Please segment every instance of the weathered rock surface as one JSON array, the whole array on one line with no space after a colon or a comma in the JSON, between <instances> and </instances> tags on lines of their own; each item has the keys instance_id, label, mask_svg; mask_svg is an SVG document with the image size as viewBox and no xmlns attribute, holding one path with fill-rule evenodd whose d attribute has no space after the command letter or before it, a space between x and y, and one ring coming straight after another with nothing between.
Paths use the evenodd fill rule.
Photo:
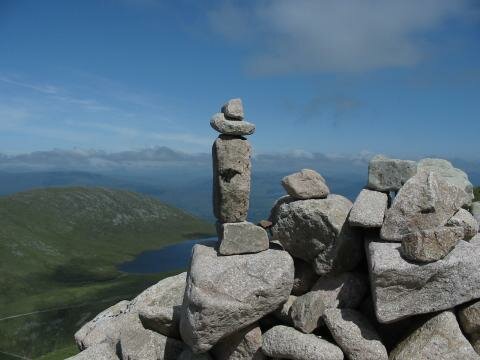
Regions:
<instances>
[{"instance_id":1,"label":"weathered rock surface","mask_svg":"<svg viewBox=\"0 0 480 360\"><path fill-rule=\"evenodd\" d=\"M404 260L400 254L400 244L370 241L366 243L372 292L377 318L381 323L389 323L413 315L444 310L480 297L480 273L478 269L480 265L480 235L477 235L468 242L462 240L457 245L444 259L429 264L417 264Z\"/></svg>"},{"instance_id":2,"label":"weathered rock surface","mask_svg":"<svg viewBox=\"0 0 480 360\"><path fill-rule=\"evenodd\" d=\"M401 248L400 250L403 257L408 260L426 263L439 260L445 257L455 246L458 242L464 238L464 231L463 227L456 226L450 227L446 226L443 226L433 229L418 231L414 233L408 234L403 237Z\"/></svg>"},{"instance_id":3,"label":"weathered rock surface","mask_svg":"<svg viewBox=\"0 0 480 360\"><path fill-rule=\"evenodd\" d=\"M222 134L228 135L243 136L252 135L255 131L255 125L249 122L245 121L228 120L223 113L216 113L211 119L210 124L212 128Z\"/></svg>"},{"instance_id":4,"label":"weathered rock surface","mask_svg":"<svg viewBox=\"0 0 480 360\"><path fill-rule=\"evenodd\" d=\"M388 203L388 195L381 192L363 189L356 199L350 212L349 219L350 225L366 228L379 228L382 226Z\"/></svg>"},{"instance_id":5,"label":"weathered rock surface","mask_svg":"<svg viewBox=\"0 0 480 360\"><path fill-rule=\"evenodd\" d=\"M434 172L447 181L465 191L467 195L466 202L462 205L469 205L472 201L474 197L473 191L473 187L466 173L459 169L454 167L449 161L442 159L425 158L418 162L418 171Z\"/></svg>"},{"instance_id":6,"label":"weathered rock surface","mask_svg":"<svg viewBox=\"0 0 480 360\"><path fill-rule=\"evenodd\" d=\"M163 307L152 307L139 311L139 317L144 327L148 329L152 330L169 337L176 338L180 338L179 328L179 324L181 315L181 306Z\"/></svg>"},{"instance_id":7,"label":"weathered rock surface","mask_svg":"<svg viewBox=\"0 0 480 360\"><path fill-rule=\"evenodd\" d=\"M325 307L323 302L320 296L313 292L310 292L296 298L291 307L290 314L294 327L304 333L311 333L322 324L321 320Z\"/></svg>"},{"instance_id":8,"label":"weathered rock surface","mask_svg":"<svg viewBox=\"0 0 480 360\"><path fill-rule=\"evenodd\" d=\"M458 211L465 202L467 198L467 194L461 189L456 186L451 184L436 174L437 173L420 172L408 180L398 193L391 207L386 211L384 223L381 229L381 236L384 240L395 241L402 241L403 236L423 230L427 230L442 226Z\"/></svg>"},{"instance_id":9,"label":"weathered rock surface","mask_svg":"<svg viewBox=\"0 0 480 360\"><path fill-rule=\"evenodd\" d=\"M471 212L473 216L480 225L480 202L473 202L471 206Z\"/></svg>"},{"instance_id":10,"label":"weathered rock surface","mask_svg":"<svg viewBox=\"0 0 480 360\"><path fill-rule=\"evenodd\" d=\"M374 328L367 319L358 311L350 309L326 309L323 318L335 341L340 347L346 355L348 359L355 360L388 360L388 356L386 348L382 343L378 334Z\"/></svg>"},{"instance_id":11,"label":"weathered rock surface","mask_svg":"<svg viewBox=\"0 0 480 360\"><path fill-rule=\"evenodd\" d=\"M304 334L290 327L280 325L272 328L263 335L263 341L262 350L265 355L274 358L297 360L343 360L344 356L340 348L335 345L312 334Z\"/></svg>"},{"instance_id":12,"label":"weathered rock surface","mask_svg":"<svg viewBox=\"0 0 480 360\"><path fill-rule=\"evenodd\" d=\"M240 222L238 223L225 223L220 225L220 238L219 253L223 255L245 254L263 251L269 248L269 239L266 230L261 227L248 222Z\"/></svg>"},{"instance_id":13,"label":"weathered rock surface","mask_svg":"<svg viewBox=\"0 0 480 360\"><path fill-rule=\"evenodd\" d=\"M212 350L215 359L222 360L264 360L265 358L261 350L262 342L262 333L260 328L257 324L253 324L235 333L216 344Z\"/></svg>"},{"instance_id":14,"label":"weathered rock surface","mask_svg":"<svg viewBox=\"0 0 480 360\"><path fill-rule=\"evenodd\" d=\"M117 360L119 359L114 350L113 345L106 343L97 344L92 346L78 354L74 356L68 358L65 360L93 360L91 359L100 360Z\"/></svg>"},{"instance_id":15,"label":"weathered rock surface","mask_svg":"<svg viewBox=\"0 0 480 360\"><path fill-rule=\"evenodd\" d=\"M474 350L462 333L456 319L455 315L450 311L445 311L435 316L426 322L403 341L397 345L390 355L390 360L436 360L440 359L445 360L478 360L480 357Z\"/></svg>"},{"instance_id":16,"label":"weathered rock surface","mask_svg":"<svg viewBox=\"0 0 480 360\"><path fill-rule=\"evenodd\" d=\"M251 155L251 145L244 139L224 135L218 137L213 146L212 154L213 158L213 181L214 213L217 219L223 223L246 221L249 204L251 167L250 159Z\"/></svg>"},{"instance_id":17,"label":"weathered rock surface","mask_svg":"<svg viewBox=\"0 0 480 360\"><path fill-rule=\"evenodd\" d=\"M127 327L121 331L120 338L120 348L123 360L177 360L180 355L185 348L185 345L179 340L166 337L153 331L144 329L139 330Z\"/></svg>"},{"instance_id":18,"label":"weathered rock surface","mask_svg":"<svg viewBox=\"0 0 480 360\"><path fill-rule=\"evenodd\" d=\"M274 311L287 300L292 288L294 275L293 260L286 251L270 249L256 254L224 256L218 255L215 249L201 245L196 245L193 251L184 299L184 307L180 327L182 338L195 353L207 351L222 338L230 335L242 328L254 323L265 315Z\"/></svg>"},{"instance_id":19,"label":"weathered rock surface","mask_svg":"<svg viewBox=\"0 0 480 360\"><path fill-rule=\"evenodd\" d=\"M368 279L363 274L357 273L347 273L338 274L319 278L311 290L321 298L324 304L325 308L356 308L360 305L368 290Z\"/></svg>"},{"instance_id":20,"label":"weathered rock surface","mask_svg":"<svg viewBox=\"0 0 480 360\"><path fill-rule=\"evenodd\" d=\"M460 323L464 332L468 334L472 334L480 331L480 301L475 301L475 302L464 307L462 307L458 313Z\"/></svg>"},{"instance_id":21,"label":"weathered rock surface","mask_svg":"<svg viewBox=\"0 0 480 360\"><path fill-rule=\"evenodd\" d=\"M242 101L240 98L230 99L225 105L224 104L221 110L224 115L228 118L231 119L242 120L244 117L244 111Z\"/></svg>"},{"instance_id":22,"label":"weathered rock surface","mask_svg":"<svg viewBox=\"0 0 480 360\"><path fill-rule=\"evenodd\" d=\"M324 275L334 272L347 271L354 268L362 258L360 234L350 227L346 220L353 203L341 195L330 195L325 199L315 199L292 201L285 200L280 202L277 209L271 212L276 215L272 229L273 238L278 239L286 250L293 256L299 258L312 264L317 274Z\"/></svg>"},{"instance_id":23,"label":"weathered rock surface","mask_svg":"<svg viewBox=\"0 0 480 360\"><path fill-rule=\"evenodd\" d=\"M302 295L308 292L312 287L315 283L318 278L318 276L315 272L311 264L307 263L302 260L298 259L294 259L295 270L294 283L292 291L292 294L298 296Z\"/></svg>"},{"instance_id":24,"label":"weathered rock surface","mask_svg":"<svg viewBox=\"0 0 480 360\"><path fill-rule=\"evenodd\" d=\"M287 176L282 179L282 185L287 193L292 197L296 199L326 198L330 191L323 177L315 171L310 169L304 169L299 172Z\"/></svg>"},{"instance_id":25,"label":"weathered rock surface","mask_svg":"<svg viewBox=\"0 0 480 360\"><path fill-rule=\"evenodd\" d=\"M378 155L370 160L368 172L368 188L379 191L398 191L408 180L410 178L416 174L417 170L417 163L413 161L387 158L386 156Z\"/></svg>"},{"instance_id":26,"label":"weathered rock surface","mask_svg":"<svg viewBox=\"0 0 480 360\"><path fill-rule=\"evenodd\" d=\"M479 225L477 221L472 214L468 211L462 208L451 218L448 221L446 225L449 226L458 226L463 228L464 232L464 239L469 240L478 233L478 229Z\"/></svg>"}]
</instances>

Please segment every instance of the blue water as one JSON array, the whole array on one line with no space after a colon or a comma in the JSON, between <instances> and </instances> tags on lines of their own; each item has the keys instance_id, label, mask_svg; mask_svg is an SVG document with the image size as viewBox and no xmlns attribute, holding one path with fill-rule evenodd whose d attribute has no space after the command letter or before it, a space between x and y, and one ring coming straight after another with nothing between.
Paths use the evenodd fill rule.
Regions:
<instances>
[{"instance_id":1,"label":"blue water","mask_svg":"<svg viewBox=\"0 0 480 360\"><path fill-rule=\"evenodd\" d=\"M179 270L187 268L193 246L196 244L203 244L214 245L218 238L204 238L202 239L197 239L184 241L180 243L172 245L156 250L147 251L140 254L134 259L119 265L118 268L122 272L142 274L149 273L156 273Z\"/></svg>"}]
</instances>

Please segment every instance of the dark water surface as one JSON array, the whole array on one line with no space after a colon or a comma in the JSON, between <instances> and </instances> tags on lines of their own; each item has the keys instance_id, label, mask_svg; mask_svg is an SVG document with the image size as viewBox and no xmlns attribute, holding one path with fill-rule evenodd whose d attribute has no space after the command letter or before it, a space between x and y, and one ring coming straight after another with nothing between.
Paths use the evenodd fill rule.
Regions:
<instances>
[{"instance_id":1,"label":"dark water surface","mask_svg":"<svg viewBox=\"0 0 480 360\"><path fill-rule=\"evenodd\" d=\"M202 239L187 240L177 244L167 246L157 250L146 251L140 254L134 259L119 265L118 270L129 273L156 273L186 269L191 253L192 247L196 244L203 244L214 245L218 238L204 238Z\"/></svg>"}]
</instances>

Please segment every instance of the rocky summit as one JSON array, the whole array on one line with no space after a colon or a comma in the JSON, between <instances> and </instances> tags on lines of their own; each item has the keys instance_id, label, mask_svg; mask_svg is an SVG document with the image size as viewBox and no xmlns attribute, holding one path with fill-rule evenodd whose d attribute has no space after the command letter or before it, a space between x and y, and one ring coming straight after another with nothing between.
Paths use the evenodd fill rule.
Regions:
<instances>
[{"instance_id":1,"label":"rocky summit","mask_svg":"<svg viewBox=\"0 0 480 360\"><path fill-rule=\"evenodd\" d=\"M316 170L304 169L278 180L287 193L273 204L269 218L256 225L248 221L251 175L251 146L245 136L253 134L254 124L244 121L243 102L232 98L213 118L211 126L220 133L213 146L213 194L214 212L217 222L218 241L215 246L195 245L187 272L162 280L130 301L125 300L105 310L81 327L74 336L81 353L69 359L128 360L262 360L273 359L310 360L480 360L480 237L479 233L480 203L473 202L472 186L465 173L443 159L404 160L375 156L368 167L368 182L353 203L343 196L331 193L325 178Z\"/></svg>"}]
</instances>

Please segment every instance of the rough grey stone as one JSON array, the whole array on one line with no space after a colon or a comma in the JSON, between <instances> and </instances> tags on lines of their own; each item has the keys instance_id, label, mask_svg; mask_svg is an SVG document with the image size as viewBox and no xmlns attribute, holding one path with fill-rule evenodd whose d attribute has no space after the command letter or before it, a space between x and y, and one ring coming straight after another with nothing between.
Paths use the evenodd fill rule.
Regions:
<instances>
[{"instance_id":1,"label":"rough grey stone","mask_svg":"<svg viewBox=\"0 0 480 360\"><path fill-rule=\"evenodd\" d=\"M470 336L470 342L477 354L480 354L480 333L475 333Z\"/></svg>"},{"instance_id":2,"label":"rough grey stone","mask_svg":"<svg viewBox=\"0 0 480 360\"><path fill-rule=\"evenodd\" d=\"M165 335L178 334L178 320L173 314L173 308L182 304L186 281L186 272L181 274L164 279L144 291L131 301L122 301L98 314L95 318L83 326L75 335L75 339L79 348L84 349L96 344L107 342L113 343L115 345L118 340L121 330L126 327L131 328L143 328L138 315L139 312L152 313L161 316L166 315L163 319L163 326L156 329L158 331L165 330ZM170 314L172 318L170 323L169 320Z\"/></svg>"},{"instance_id":3,"label":"rough grey stone","mask_svg":"<svg viewBox=\"0 0 480 360\"><path fill-rule=\"evenodd\" d=\"M428 173L423 171L408 180L406 184L401 188L394 201L391 207L386 211L385 218L381 231L381 236L384 240L395 241L401 241L405 235L419 231L433 229L437 227L445 225L448 220L459 210L465 201L467 196L465 192L456 186L451 184L433 172Z\"/></svg>"},{"instance_id":4,"label":"rough grey stone","mask_svg":"<svg viewBox=\"0 0 480 360\"><path fill-rule=\"evenodd\" d=\"M401 248L400 250L403 257L408 260L426 263L439 260L445 257L455 246L458 242L464 238L464 228L457 226L452 227L443 226L433 229L419 231L405 235L403 238Z\"/></svg>"},{"instance_id":5,"label":"rough grey stone","mask_svg":"<svg viewBox=\"0 0 480 360\"><path fill-rule=\"evenodd\" d=\"M248 222L241 222L237 223L225 223L220 225L220 238L219 253L223 255L228 255L252 253L263 251L269 248L269 239L266 230L261 227Z\"/></svg>"},{"instance_id":6,"label":"rough grey stone","mask_svg":"<svg viewBox=\"0 0 480 360\"><path fill-rule=\"evenodd\" d=\"M290 295L287 301L280 306L273 314L276 318L286 325L293 326L293 321L291 317L291 309L292 305L296 299L298 297L294 295Z\"/></svg>"},{"instance_id":7,"label":"rough grey stone","mask_svg":"<svg viewBox=\"0 0 480 360\"><path fill-rule=\"evenodd\" d=\"M390 360L440 360L478 360L480 357L474 350L462 333L456 319L455 315L450 311L445 311L435 316L426 322L403 341L397 345L390 355Z\"/></svg>"},{"instance_id":8,"label":"rough grey stone","mask_svg":"<svg viewBox=\"0 0 480 360\"><path fill-rule=\"evenodd\" d=\"M224 104L221 111L227 118L231 119L242 120L244 117L244 111L242 101L240 98L230 99L225 105Z\"/></svg>"},{"instance_id":9,"label":"rough grey stone","mask_svg":"<svg viewBox=\"0 0 480 360\"><path fill-rule=\"evenodd\" d=\"M262 350L265 355L274 358L297 360L343 360L344 356L340 348L335 345L312 334L304 334L290 327L280 325L272 328L263 335L263 341Z\"/></svg>"},{"instance_id":10,"label":"rough grey stone","mask_svg":"<svg viewBox=\"0 0 480 360\"><path fill-rule=\"evenodd\" d=\"M480 223L480 202L476 201L478 202L473 202L471 206L471 212L473 216L476 220L479 225Z\"/></svg>"},{"instance_id":11,"label":"rough grey stone","mask_svg":"<svg viewBox=\"0 0 480 360\"><path fill-rule=\"evenodd\" d=\"M250 159L251 153L251 145L244 139L222 135L218 137L213 146L212 154L213 158L213 183L214 213L217 219L222 223L246 221L249 204L251 167Z\"/></svg>"},{"instance_id":12,"label":"rough grey stone","mask_svg":"<svg viewBox=\"0 0 480 360\"><path fill-rule=\"evenodd\" d=\"M241 136L245 136L253 134L255 131L255 125L249 122L245 121L228 120L223 113L217 113L211 118L210 123L211 127L215 130L222 134L228 135Z\"/></svg>"},{"instance_id":13,"label":"rough grey stone","mask_svg":"<svg viewBox=\"0 0 480 360\"><path fill-rule=\"evenodd\" d=\"M209 353L195 354L188 348L186 348L180 355L178 359L176 360L211 360L213 359L211 355Z\"/></svg>"},{"instance_id":14,"label":"rough grey stone","mask_svg":"<svg viewBox=\"0 0 480 360\"><path fill-rule=\"evenodd\" d=\"M480 301L475 301L475 302L466 306L462 307L458 313L460 323L464 332L468 334L472 334L480 331Z\"/></svg>"},{"instance_id":15,"label":"rough grey stone","mask_svg":"<svg viewBox=\"0 0 480 360\"><path fill-rule=\"evenodd\" d=\"M417 264L404 260L400 254L400 244L394 243L377 242L370 239L366 243L371 286L377 319L383 323L389 323L409 316L444 310L480 297L480 273L478 269L480 265L480 235L477 235L468 242L462 240L457 245L444 259L429 264Z\"/></svg>"},{"instance_id":16,"label":"rough grey stone","mask_svg":"<svg viewBox=\"0 0 480 360\"><path fill-rule=\"evenodd\" d=\"M356 308L360 305L368 290L368 281L367 277L359 273L347 273L338 274L319 278L311 290L321 298L326 308Z\"/></svg>"},{"instance_id":17,"label":"rough grey stone","mask_svg":"<svg viewBox=\"0 0 480 360\"><path fill-rule=\"evenodd\" d=\"M125 326L142 328L142 326L136 314L129 314L129 301L121 301L100 313L93 319L87 323L75 333L74 337L79 349L83 350L97 344L108 342L110 345L115 346L119 337L121 331Z\"/></svg>"},{"instance_id":18,"label":"rough grey stone","mask_svg":"<svg viewBox=\"0 0 480 360\"><path fill-rule=\"evenodd\" d=\"M467 174L461 170L454 167L449 161L442 159L438 159L426 158L419 161L418 166L418 171L434 172L447 181L452 184L458 187L466 192L467 196L463 205L469 205L472 201L474 197L473 191L473 187L471 183L468 178Z\"/></svg>"},{"instance_id":19,"label":"rough grey stone","mask_svg":"<svg viewBox=\"0 0 480 360\"><path fill-rule=\"evenodd\" d=\"M258 324L253 324L243 329L242 329L217 343L212 350L215 359L220 360L264 360L265 358L261 351L262 341L262 333Z\"/></svg>"},{"instance_id":20,"label":"rough grey stone","mask_svg":"<svg viewBox=\"0 0 480 360\"><path fill-rule=\"evenodd\" d=\"M388 204L388 195L381 192L363 189L356 199L350 212L349 219L349 225L367 228L379 228L382 226L386 209Z\"/></svg>"},{"instance_id":21,"label":"rough grey stone","mask_svg":"<svg viewBox=\"0 0 480 360\"><path fill-rule=\"evenodd\" d=\"M184 344L179 340L166 337L153 331L144 329L131 329L127 327L121 331L120 338L120 348L122 356L122 360L177 360L180 355L185 348Z\"/></svg>"},{"instance_id":22,"label":"rough grey stone","mask_svg":"<svg viewBox=\"0 0 480 360\"><path fill-rule=\"evenodd\" d=\"M359 262L363 255L361 248L361 237L359 233L350 227L346 220L352 204L348 199L339 195L330 195L325 199L313 199L294 201L282 200L274 212L276 216L273 222L272 233L274 239L278 239L286 250L293 256L301 259L312 264L317 274L324 275L334 272L347 271L354 268Z\"/></svg>"},{"instance_id":23,"label":"rough grey stone","mask_svg":"<svg viewBox=\"0 0 480 360\"><path fill-rule=\"evenodd\" d=\"M397 191L406 183L408 179L416 174L417 170L417 163L413 161L387 158L387 157L381 155L377 155L370 160L368 171L368 188L379 191Z\"/></svg>"},{"instance_id":24,"label":"rough grey stone","mask_svg":"<svg viewBox=\"0 0 480 360\"><path fill-rule=\"evenodd\" d=\"M190 268L187 278L187 285L184 298L183 311L180 326L182 338L195 353L207 351L222 338L230 335L242 328L255 322L264 316L274 311L287 300L292 288L294 273L293 260L286 251L271 249L255 254L224 256L218 255L215 249L201 245L196 245L193 250Z\"/></svg>"},{"instance_id":25,"label":"rough grey stone","mask_svg":"<svg viewBox=\"0 0 480 360\"><path fill-rule=\"evenodd\" d=\"M472 214L468 211L464 209L460 209L453 217L449 219L446 225L449 226L458 226L463 228L464 232L464 239L469 240L478 233L478 229L479 225L477 221Z\"/></svg>"},{"instance_id":26,"label":"rough grey stone","mask_svg":"<svg viewBox=\"0 0 480 360\"><path fill-rule=\"evenodd\" d=\"M294 327L299 330L305 333L311 333L322 324L321 318L325 309L324 304L320 296L313 292L310 292L296 298L291 307L290 314Z\"/></svg>"},{"instance_id":27,"label":"rough grey stone","mask_svg":"<svg viewBox=\"0 0 480 360\"><path fill-rule=\"evenodd\" d=\"M186 274L185 272L178 275L164 279L143 292L133 300L130 306L131 311L137 311L140 319L144 327L155 331L166 336L176 338L180 338L179 325L181 310L181 305L183 301L183 296L186 284Z\"/></svg>"},{"instance_id":28,"label":"rough grey stone","mask_svg":"<svg viewBox=\"0 0 480 360\"><path fill-rule=\"evenodd\" d=\"M116 354L112 345L106 343L102 343L98 344L92 346L78 354L74 356L68 358L65 360L93 360L91 359L98 360L120 360Z\"/></svg>"},{"instance_id":29,"label":"rough grey stone","mask_svg":"<svg viewBox=\"0 0 480 360\"><path fill-rule=\"evenodd\" d=\"M350 309L326 309L323 318L335 341L340 347L346 355L348 359L355 360L388 360L388 356L386 348L382 343L378 334L374 328L367 319L360 312Z\"/></svg>"},{"instance_id":30,"label":"rough grey stone","mask_svg":"<svg viewBox=\"0 0 480 360\"><path fill-rule=\"evenodd\" d=\"M326 198L330 191L323 177L315 171L310 169L304 169L299 172L287 176L282 179L282 185L289 195L296 199Z\"/></svg>"},{"instance_id":31,"label":"rough grey stone","mask_svg":"<svg viewBox=\"0 0 480 360\"><path fill-rule=\"evenodd\" d=\"M295 272L294 283L292 291L292 294L298 296L302 295L308 292L315 283L318 278L318 276L311 265L299 259L294 259Z\"/></svg>"}]
</instances>

